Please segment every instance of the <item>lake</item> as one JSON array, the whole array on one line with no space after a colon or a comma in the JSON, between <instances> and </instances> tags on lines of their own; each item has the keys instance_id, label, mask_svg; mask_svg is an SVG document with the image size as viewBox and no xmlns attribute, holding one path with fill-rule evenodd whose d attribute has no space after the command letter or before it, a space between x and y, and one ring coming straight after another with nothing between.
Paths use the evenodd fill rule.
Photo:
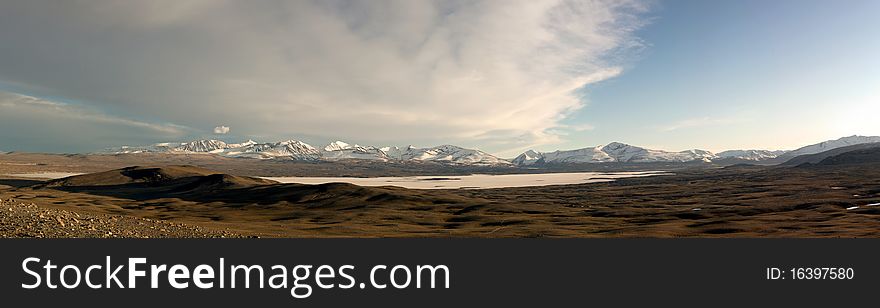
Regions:
<instances>
[{"instance_id":1,"label":"lake","mask_svg":"<svg viewBox=\"0 0 880 308\"><path fill-rule=\"evenodd\" d=\"M397 186L415 189L478 189L558 185L564 185L590 183L607 182L622 178L654 176L659 175L668 175L668 172L648 171L641 172L614 172L610 173L590 172L564 173L518 174L495 175L479 174L460 176L418 176L396 177L373 177L369 178L347 177L262 177L262 178L285 183L320 184L338 182L348 183L363 186Z\"/></svg>"},{"instance_id":2,"label":"lake","mask_svg":"<svg viewBox=\"0 0 880 308\"><path fill-rule=\"evenodd\" d=\"M22 173L6 174L2 174L5 176L9 176L25 178L44 179L55 179L84 174L82 173L60 172L38 172L36 173Z\"/></svg>"},{"instance_id":3,"label":"lake","mask_svg":"<svg viewBox=\"0 0 880 308\"><path fill-rule=\"evenodd\" d=\"M417 176L395 177L371 177L367 178L351 177L260 177L284 183L319 184L341 182L364 186L396 186L415 189L478 189L562 185L607 182L622 178L654 176L671 174L663 171L642 171L640 172L591 172L557 173L517 174L494 175L480 174L457 176ZM56 172L4 174L10 176L46 179L54 179L77 175L82 173Z\"/></svg>"}]
</instances>

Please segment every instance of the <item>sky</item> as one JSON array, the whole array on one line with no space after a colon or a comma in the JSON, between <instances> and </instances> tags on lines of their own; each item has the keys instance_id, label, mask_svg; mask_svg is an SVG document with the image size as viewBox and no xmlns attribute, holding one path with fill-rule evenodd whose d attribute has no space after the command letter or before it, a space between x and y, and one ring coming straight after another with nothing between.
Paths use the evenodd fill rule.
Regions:
<instances>
[{"instance_id":1,"label":"sky","mask_svg":"<svg viewBox=\"0 0 880 308\"><path fill-rule=\"evenodd\" d=\"M577 1L573 0L451 1L57 1L19 1L0 2L0 151L93 152L109 147L211 138L230 142L300 140L318 146L337 140L368 145L425 146L452 144L475 148L508 158L529 149L544 151L590 147L615 141L664 150L792 149L811 143L852 135L880 135L880 39L880 2L876 1L714 1Z\"/></svg>"}]
</instances>

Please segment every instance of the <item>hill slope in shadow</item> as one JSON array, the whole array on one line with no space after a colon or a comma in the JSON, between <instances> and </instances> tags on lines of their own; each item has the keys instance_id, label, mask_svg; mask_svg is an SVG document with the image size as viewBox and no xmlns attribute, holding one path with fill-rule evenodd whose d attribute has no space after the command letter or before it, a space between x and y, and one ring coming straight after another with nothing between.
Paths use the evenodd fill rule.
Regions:
<instances>
[{"instance_id":1,"label":"hill slope in shadow","mask_svg":"<svg viewBox=\"0 0 880 308\"><path fill-rule=\"evenodd\" d=\"M360 202L381 203L397 203L401 202L427 204L449 202L468 203L468 198L437 193L428 194L417 190L412 190L396 187L365 187L344 183L331 183L316 185L294 184L284 184L260 178L224 174L197 167L184 165L180 166L146 167L137 166L52 180L42 184L34 185L36 189L50 189L115 197L141 201L168 198L205 203L213 202L237 204L274 204L279 202L321 204L349 205Z\"/></svg>"},{"instance_id":2,"label":"hill slope in shadow","mask_svg":"<svg viewBox=\"0 0 880 308\"><path fill-rule=\"evenodd\" d=\"M853 165L870 164L880 164L880 144L874 147L857 149L836 155L828 157L819 162L818 165L825 166Z\"/></svg>"},{"instance_id":3,"label":"hill slope in shadow","mask_svg":"<svg viewBox=\"0 0 880 308\"><path fill-rule=\"evenodd\" d=\"M876 149L880 148L880 143L867 143L865 144L860 144L838 148L827 151L814 154L803 155L794 157L782 164L782 166L797 166L807 164L820 164L823 160L846 153L854 151Z\"/></svg>"}]
</instances>

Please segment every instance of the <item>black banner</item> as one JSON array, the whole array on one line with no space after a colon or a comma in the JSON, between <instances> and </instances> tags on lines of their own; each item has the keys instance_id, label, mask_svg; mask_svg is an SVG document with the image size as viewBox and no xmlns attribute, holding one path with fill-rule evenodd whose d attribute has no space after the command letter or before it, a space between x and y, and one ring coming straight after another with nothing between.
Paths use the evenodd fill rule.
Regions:
<instances>
[{"instance_id":1,"label":"black banner","mask_svg":"<svg viewBox=\"0 0 880 308\"><path fill-rule=\"evenodd\" d=\"M735 305L764 306L862 306L875 301L875 288L880 285L879 240L869 239L313 239L171 240L93 240L77 239L21 240L1 240L0 273L3 301L38 307L53 305L102 307L336 307L353 305L371 307L569 307L573 306L590 307L706 307ZM135 278L134 288L129 288L130 260L135 260L135 270L144 272ZM248 280L243 267L231 274L231 266L253 267ZM120 269L108 282L108 269ZM174 284L170 283L171 270L176 264ZM154 275L151 267L165 268ZM52 261L48 275L46 261ZM63 281L59 273L66 267ZM197 271L201 282L194 281Z\"/></svg>"}]
</instances>

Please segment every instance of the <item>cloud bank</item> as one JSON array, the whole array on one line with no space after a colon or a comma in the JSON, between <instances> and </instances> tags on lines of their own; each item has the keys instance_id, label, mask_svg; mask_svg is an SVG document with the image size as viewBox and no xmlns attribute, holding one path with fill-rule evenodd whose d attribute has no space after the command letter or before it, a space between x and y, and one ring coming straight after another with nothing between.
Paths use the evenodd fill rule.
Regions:
<instances>
[{"instance_id":1,"label":"cloud bank","mask_svg":"<svg viewBox=\"0 0 880 308\"><path fill-rule=\"evenodd\" d=\"M90 108L13 93L0 91L0 145L5 150L14 150L60 152L70 152L93 151L107 146L108 142L119 145L134 142L151 142L156 139L174 139L183 137L191 133L191 129L184 126L164 123L151 123L107 114Z\"/></svg>"},{"instance_id":2,"label":"cloud bank","mask_svg":"<svg viewBox=\"0 0 880 308\"><path fill-rule=\"evenodd\" d=\"M640 44L632 33L643 24L639 17L647 8L638 1L272 1L173 1L4 2L0 8L0 84L29 93L68 98L131 117L157 119L190 127L213 127L218 118L237 129L237 134L275 138L294 138L301 135L351 139L362 142L431 144L436 142L478 145L494 152L560 141L554 132L567 115L585 105L573 91L620 74L617 55Z\"/></svg>"}]
</instances>

